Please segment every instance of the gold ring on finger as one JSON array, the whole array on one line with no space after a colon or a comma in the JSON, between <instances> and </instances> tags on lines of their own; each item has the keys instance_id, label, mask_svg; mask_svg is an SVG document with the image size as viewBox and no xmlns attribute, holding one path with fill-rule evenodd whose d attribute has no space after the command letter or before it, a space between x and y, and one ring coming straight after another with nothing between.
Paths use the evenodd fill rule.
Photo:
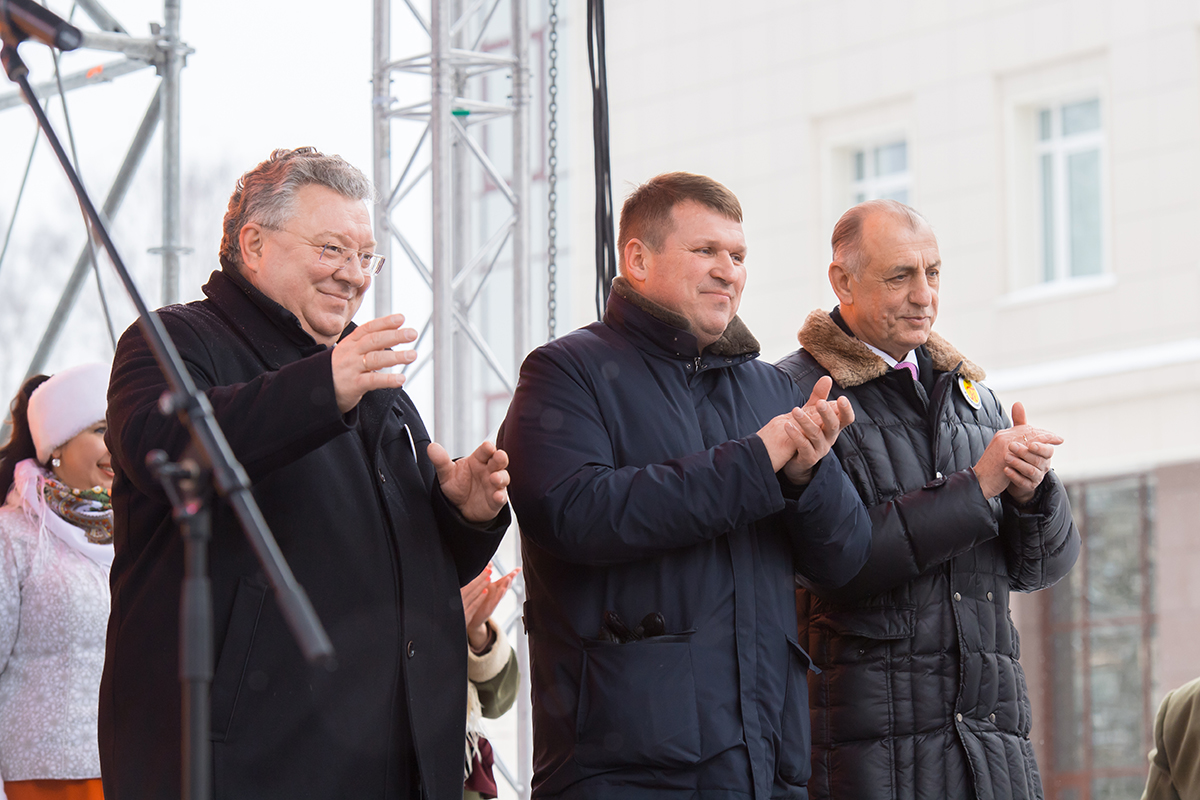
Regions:
<instances>
[{"instance_id":1,"label":"gold ring on finger","mask_svg":"<svg viewBox=\"0 0 1200 800\"><path fill-rule=\"evenodd\" d=\"M366 358L366 354L362 354L362 360L364 368L364 371L369 372L373 370L368 366Z\"/></svg>"}]
</instances>

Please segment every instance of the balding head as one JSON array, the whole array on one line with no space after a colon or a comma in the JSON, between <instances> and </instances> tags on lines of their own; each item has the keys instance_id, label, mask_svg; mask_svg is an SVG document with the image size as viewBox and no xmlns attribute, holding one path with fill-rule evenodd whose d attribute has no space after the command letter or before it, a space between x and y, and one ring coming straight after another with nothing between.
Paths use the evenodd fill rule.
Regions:
<instances>
[{"instance_id":1,"label":"balding head","mask_svg":"<svg viewBox=\"0 0 1200 800\"><path fill-rule=\"evenodd\" d=\"M923 218L906 205L890 200L876 200L854 206L838 221L833 237L834 258L829 268L830 283L838 299L842 317L857 338L900 360L911 350L924 344L936 319L942 265L935 236Z\"/></svg>"},{"instance_id":2,"label":"balding head","mask_svg":"<svg viewBox=\"0 0 1200 800\"><path fill-rule=\"evenodd\" d=\"M895 200L879 199L860 203L845 212L835 226L831 239L833 263L839 264L854 277L859 277L867 259L863 246L863 230L868 221L878 215L884 215L894 218L915 233L928 225L925 219L912 208Z\"/></svg>"}]
</instances>

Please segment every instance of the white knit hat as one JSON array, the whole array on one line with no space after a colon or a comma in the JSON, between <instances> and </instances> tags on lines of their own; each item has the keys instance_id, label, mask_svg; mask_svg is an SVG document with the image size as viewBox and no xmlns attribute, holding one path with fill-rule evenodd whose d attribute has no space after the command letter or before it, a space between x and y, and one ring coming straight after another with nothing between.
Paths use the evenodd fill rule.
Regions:
<instances>
[{"instance_id":1,"label":"white knit hat","mask_svg":"<svg viewBox=\"0 0 1200 800\"><path fill-rule=\"evenodd\" d=\"M28 420L39 463L45 464L53 450L66 443L78 434L96 423L105 420L110 369L105 365L93 363L80 365L60 371L38 386L31 395L28 407Z\"/></svg>"}]
</instances>

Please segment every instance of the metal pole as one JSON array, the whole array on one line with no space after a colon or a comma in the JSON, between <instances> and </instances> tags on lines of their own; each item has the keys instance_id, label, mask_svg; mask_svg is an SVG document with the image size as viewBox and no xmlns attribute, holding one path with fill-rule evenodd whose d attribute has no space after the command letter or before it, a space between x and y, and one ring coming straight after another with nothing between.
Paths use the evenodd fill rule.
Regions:
<instances>
[{"instance_id":1,"label":"metal pole","mask_svg":"<svg viewBox=\"0 0 1200 800\"><path fill-rule=\"evenodd\" d=\"M451 249L453 232L452 203L452 167L451 163L453 82L450 47L450 0L431 0L431 64L432 84L430 121L432 153L432 311L434 343L434 423L435 439L447 442L452 434L453 396L453 282Z\"/></svg>"},{"instance_id":2,"label":"metal pole","mask_svg":"<svg viewBox=\"0 0 1200 800\"><path fill-rule=\"evenodd\" d=\"M163 238L161 253L163 260L162 289L162 301L165 306L175 303L179 300L180 212L181 182L180 177L180 78L183 56L179 35L180 0L164 0L164 26L162 30L162 46L165 50L162 62L163 178L162 230Z\"/></svg>"},{"instance_id":3,"label":"metal pole","mask_svg":"<svg viewBox=\"0 0 1200 800\"><path fill-rule=\"evenodd\" d=\"M58 94L61 85L62 90L69 91L96 84L112 82L115 78L150 67L150 64L130 58L101 65L100 71L88 70L62 76L61 81L52 78L34 86L35 95L43 101ZM20 91L14 91L0 95L0 112L9 108L26 105ZM85 47L92 35L85 33Z\"/></svg>"},{"instance_id":4,"label":"metal pole","mask_svg":"<svg viewBox=\"0 0 1200 800\"><path fill-rule=\"evenodd\" d=\"M163 88L161 83L149 105L138 130L105 200L101 213L110 221L119 209L158 124L161 112ZM89 248L85 245L68 280L55 310L39 343L26 374L27 378L42 371L54 346L77 299L89 269Z\"/></svg>"},{"instance_id":5,"label":"metal pole","mask_svg":"<svg viewBox=\"0 0 1200 800\"><path fill-rule=\"evenodd\" d=\"M453 445L451 452L457 455L467 453L474 437L471 409L473 398L472 368L474 364L474 346L466 332L460 328L455 331L453 342L454 364L454 409L451 441ZM452 251L455 277L462 273L471 255L471 238L470 153L466 144L456 138L451 148L453 229ZM459 22L457 33L452 36L451 46L459 50L467 50L469 43L466 25L460 23L465 4L463 0L451 0L452 24ZM454 99L467 98L467 70L459 64L453 71ZM455 292L454 302L463 315L469 315L468 304L471 286L464 284Z\"/></svg>"},{"instance_id":6,"label":"metal pole","mask_svg":"<svg viewBox=\"0 0 1200 800\"><path fill-rule=\"evenodd\" d=\"M391 186L390 120L388 116L391 91L391 72L389 68L391 23L390 14L391 0L374 0L373 43L374 66L373 83L373 115L374 185L376 193L374 208L374 232L376 243L375 251L390 261L392 239L388 225L390 210L388 206ZM390 263L374 279L374 306L376 318L392 313L392 290L395 265Z\"/></svg>"},{"instance_id":7,"label":"metal pole","mask_svg":"<svg viewBox=\"0 0 1200 800\"><path fill-rule=\"evenodd\" d=\"M76 0L77 4L96 24L103 31L126 34L124 27L96 0Z\"/></svg>"},{"instance_id":8,"label":"metal pole","mask_svg":"<svg viewBox=\"0 0 1200 800\"><path fill-rule=\"evenodd\" d=\"M512 77L513 117L512 121L513 161L511 187L516 197L513 207L516 220L513 232L512 254L513 262L513 381L515 385L520 366L529 349L531 300L530 293L530 212L531 174L529 106L530 100L529 30L527 0L512 0L512 34L514 63ZM519 685L518 698L517 742L518 757L517 774L522 798L530 798L533 754L529 646L527 637L523 631L516 637L519 669L523 677ZM516 563L522 563L520 546L516 548Z\"/></svg>"},{"instance_id":9,"label":"metal pole","mask_svg":"<svg viewBox=\"0 0 1200 800\"><path fill-rule=\"evenodd\" d=\"M512 0L512 18L514 58L512 94L513 112L513 170L511 187L516 197L514 212L517 221L513 233L514 356L514 377L529 348L530 314L530 218L531 171L529 106L530 102L529 32L527 0Z\"/></svg>"},{"instance_id":10,"label":"metal pole","mask_svg":"<svg viewBox=\"0 0 1200 800\"><path fill-rule=\"evenodd\" d=\"M191 464L198 478L186 478L180 481L179 491L186 502L175 508L184 544L185 570L181 588L180 609L181 618L179 651L181 688L182 800L209 800L212 796L212 758L209 734L211 717L210 698L214 667L212 590L207 556L211 537L211 506L215 498L209 487L208 473Z\"/></svg>"}]
</instances>

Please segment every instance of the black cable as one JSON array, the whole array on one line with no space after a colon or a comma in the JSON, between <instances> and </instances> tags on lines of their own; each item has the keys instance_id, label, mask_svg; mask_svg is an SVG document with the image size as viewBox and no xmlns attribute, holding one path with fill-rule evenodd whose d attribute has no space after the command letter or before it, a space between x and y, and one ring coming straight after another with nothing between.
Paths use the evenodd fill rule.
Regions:
<instances>
[{"instance_id":1,"label":"black cable","mask_svg":"<svg viewBox=\"0 0 1200 800\"><path fill-rule=\"evenodd\" d=\"M31 147L24 174L17 195L6 233L3 245L0 249L0 267L2 267L9 248L15 225L16 219L27 184L36 151L38 141L41 135L40 129L35 127L35 137Z\"/></svg>"},{"instance_id":2,"label":"black cable","mask_svg":"<svg viewBox=\"0 0 1200 800\"><path fill-rule=\"evenodd\" d=\"M96 283L101 305L112 347L114 353L116 345L115 329L100 276L92 231L86 212L80 204L80 208L85 228L86 246ZM77 172L81 170L71 121L68 111L65 89L62 82L60 67L59 53L57 49L51 48L55 78L61 103L72 159ZM77 7L77 3L73 3L67 20L72 20Z\"/></svg>"},{"instance_id":3,"label":"black cable","mask_svg":"<svg viewBox=\"0 0 1200 800\"><path fill-rule=\"evenodd\" d=\"M558 143L558 12L558 0L550 0L550 11L548 23L549 57L548 80L548 102L549 123L547 184L548 194L547 307L547 342L556 339L557 308L557 258L558 250L557 243L558 157L557 153Z\"/></svg>"},{"instance_id":4,"label":"black cable","mask_svg":"<svg viewBox=\"0 0 1200 800\"><path fill-rule=\"evenodd\" d=\"M596 298L598 318L602 319L616 271L609 135L608 100L605 53L605 26L603 0L588 0L588 50L593 96L593 128L596 204L595 213L596 277Z\"/></svg>"},{"instance_id":5,"label":"black cable","mask_svg":"<svg viewBox=\"0 0 1200 800\"><path fill-rule=\"evenodd\" d=\"M15 222L28 181L41 132L35 124L35 134L23 176L14 205L13 210L5 236L3 245L0 249L0 267L2 267L11 242L12 235L15 228ZM55 59L56 79L58 76L58 69L57 50L51 49ZM44 108L49 109L51 99L47 97ZM59 91L62 92L61 80L59 80ZM74 3L71 13L73 17L74 9Z\"/></svg>"}]
</instances>

